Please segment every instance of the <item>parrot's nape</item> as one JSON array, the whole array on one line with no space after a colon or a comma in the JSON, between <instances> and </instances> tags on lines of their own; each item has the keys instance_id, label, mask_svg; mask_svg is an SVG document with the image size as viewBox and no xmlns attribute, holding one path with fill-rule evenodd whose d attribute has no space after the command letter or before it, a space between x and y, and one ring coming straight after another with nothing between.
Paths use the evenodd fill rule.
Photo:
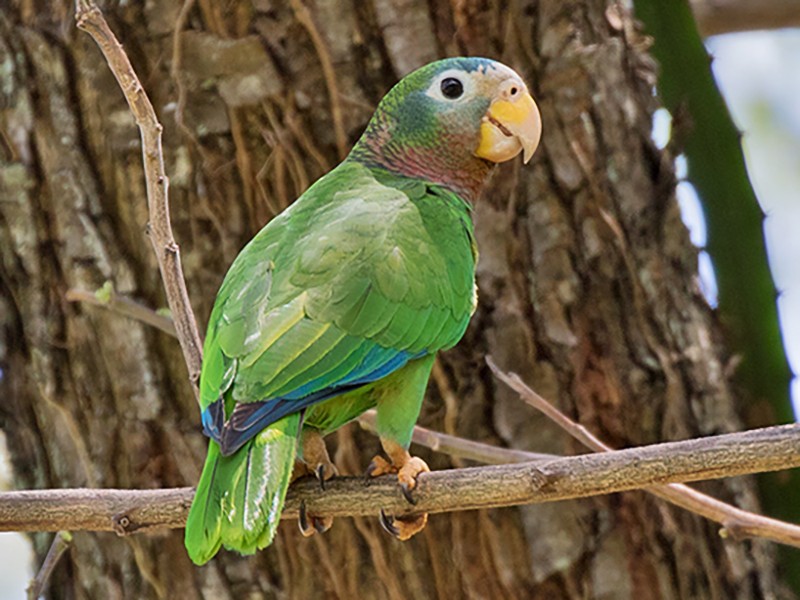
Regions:
<instances>
[{"instance_id":1,"label":"parrot's nape","mask_svg":"<svg viewBox=\"0 0 800 600\"><path fill-rule=\"evenodd\" d=\"M475 268L477 255L471 218L471 203L476 201L494 163L512 159L521 152L526 163L538 145L541 129L540 114L521 77L505 65L485 58L451 58L432 63L406 76L383 98L360 140L343 162L312 185L295 203L268 223L238 255L219 290L208 324L200 384L200 402L203 430L210 439L208 455L186 525L185 542L190 558L199 565L209 561L222 546L248 555L269 545L274 538L288 485L294 476L311 473L323 481L336 474L322 438L372 407L377 409L377 431L387 458L375 457L367 470L372 475L394 472L407 496L427 464L407 452L436 353L459 342L476 307ZM409 538L425 526L427 514L382 523L401 540ZM332 519L301 515L300 526L306 536L329 528Z\"/></svg>"}]
</instances>

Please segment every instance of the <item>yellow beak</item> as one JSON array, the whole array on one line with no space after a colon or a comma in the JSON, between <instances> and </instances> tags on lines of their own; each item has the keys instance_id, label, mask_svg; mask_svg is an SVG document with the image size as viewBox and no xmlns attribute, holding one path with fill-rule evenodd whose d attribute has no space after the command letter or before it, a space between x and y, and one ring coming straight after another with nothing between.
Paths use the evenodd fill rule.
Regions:
<instances>
[{"instance_id":1,"label":"yellow beak","mask_svg":"<svg viewBox=\"0 0 800 600\"><path fill-rule=\"evenodd\" d=\"M529 93L523 91L513 96L504 94L492 102L481 124L479 145L475 152L477 156L496 163L510 160L522 152L524 164L529 162L540 141L542 125L540 113L535 102Z\"/></svg>"}]
</instances>

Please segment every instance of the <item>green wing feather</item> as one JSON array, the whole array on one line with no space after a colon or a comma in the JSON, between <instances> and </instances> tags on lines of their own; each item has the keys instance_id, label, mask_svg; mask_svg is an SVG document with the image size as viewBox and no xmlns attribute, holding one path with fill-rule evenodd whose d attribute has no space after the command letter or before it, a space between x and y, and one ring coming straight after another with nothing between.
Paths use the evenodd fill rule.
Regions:
<instances>
[{"instance_id":1,"label":"green wing feather","mask_svg":"<svg viewBox=\"0 0 800 600\"><path fill-rule=\"evenodd\" d=\"M298 387L325 374L315 367L339 344L352 348L365 339L378 346L415 353L449 348L461 338L475 305L473 277L475 256L465 248L474 247L467 205L455 195L439 190L432 194L426 186L416 186L417 197L408 197L408 191L392 187L386 174L380 182L370 170L356 163L345 162L309 189L292 207L268 224L238 256L220 290L209 324L202 377L201 408L205 408L232 387L235 402L259 401L291 390L285 386L290 381ZM344 355L338 369L327 361L329 376L319 380L320 389L333 384L353 367Z\"/></svg>"},{"instance_id":2,"label":"green wing feather","mask_svg":"<svg viewBox=\"0 0 800 600\"><path fill-rule=\"evenodd\" d=\"M203 410L224 396L228 416L236 404L275 398L301 390L308 393L328 388L349 375L374 348L385 348L416 355L451 347L461 338L474 308L474 244L468 205L452 193L376 172L347 160L316 183L286 211L271 221L240 253L222 284L210 318L204 351L200 405ZM295 452L288 417L275 423L230 457L221 457L213 441L187 526L186 544L194 561L208 560L222 544L247 553L272 539L277 521L245 519L249 493L264 499L264 489L276 499L279 513L288 482ZM266 464L254 479L243 476L254 471L254 462ZM275 462L279 453L287 461ZM270 455L272 445L281 448Z\"/></svg>"}]
</instances>

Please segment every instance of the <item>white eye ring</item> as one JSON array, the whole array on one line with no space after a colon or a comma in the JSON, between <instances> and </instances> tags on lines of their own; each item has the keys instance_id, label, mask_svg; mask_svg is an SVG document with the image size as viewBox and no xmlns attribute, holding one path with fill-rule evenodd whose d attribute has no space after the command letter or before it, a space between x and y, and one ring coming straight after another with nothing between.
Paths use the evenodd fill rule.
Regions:
<instances>
[{"instance_id":1,"label":"white eye ring","mask_svg":"<svg viewBox=\"0 0 800 600\"><path fill-rule=\"evenodd\" d=\"M474 93L474 81L470 74L460 69L449 69L439 74L426 91L426 95L440 101L450 103L458 103L470 99ZM442 90L442 83L448 79L455 79L462 85L462 92L459 96L451 98L445 96Z\"/></svg>"}]
</instances>

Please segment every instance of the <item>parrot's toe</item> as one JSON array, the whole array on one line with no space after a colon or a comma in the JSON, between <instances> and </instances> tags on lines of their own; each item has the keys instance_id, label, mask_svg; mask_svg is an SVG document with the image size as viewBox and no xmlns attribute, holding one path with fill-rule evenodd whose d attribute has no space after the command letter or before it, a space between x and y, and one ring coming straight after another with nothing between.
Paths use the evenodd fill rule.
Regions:
<instances>
[{"instance_id":1,"label":"parrot's toe","mask_svg":"<svg viewBox=\"0 0 800 600\"><path fill-rule=\"evenodd\" d=\"M314 470L314 474L319 482L321 490L325 491L325 482L338 475L338 470L332 462L318 464Z\"/></svg>"},{"instance_id":2,"label":"parrot's toe","mask_svg":"<svg viewBox=\"0 0 800 600\"><path fill-rule=\"evenodd\" d=\"M382 508L379 515L379 520L380 524L385 531L394 537L398 537L400 533L398 529L394 524L395 520L393 516L388 516Z\"/></svg>"},{"instance_id":3,"label":"parrot's toe","mask_svg":"<svg viewBox=\"0 0 800 600\"><path fill-rule=\"evenodd\" d=\"M303 430L302 439L302 459L306 468L306 472L315 476L319 482L321 488L324 492L325 486L325 482L333 477L338 475L338 470L331 460L321 433L315 429L308 427Z\"/></svg>"},{"instance_id":4,"label":"parrot's toe","mask_svg":"<svg viewBox=\"0 0 800 600\"><path fill-rule=\"evenodd\" d=\"M424 461L418 457L410 457L402 466L398 471L398 480L403 494L407 501L412 504L416 504L416 500L412 498L411 491L417 486L417 476L423 472L428 472L431 470Z\"/></svg>"},{"instance_id":5,"label":"parrot's toe","mask_svg":"<svg viewBox=\"0 0 800 600\"><path fill-rule=\"evenodd\" d=\"M417 486L416 478L420 473L431 471L428 466L420 457L413 457L402 448L392 456L391 462L378 455L373 458L366 471L366 479L389 473L397 473L399 483L403 496L410 504L415 505L416 501L410 492Z\"/></svg>"},{"instance_id":6,"label":"parrot's toe","mask_svg":"<svg viewBox=\"0 0 800 600\"><path fill-rule=\"evenodd\" d=\"M305 502L301 502L299 510L298 523L301 534L305 537L310 537L317 533L324 533L332 527L333 521L333 517L324 517L308 515L306 509Z\"/></svg>"},{"instance_id":7,"label":"parrot's toe","mask_svg":"<svg viewBox=\"0 0 800 600\"><path fill-rule=\"evenodd\" d=\"M406 483L401 483L400 485L402 493L407 502L415 506L417 502L412 496L410 487Z\"/></svg>"},{"instance_id":8,"label":"parrot's toe","mask_svg":"<svg viewBox=\"0 0 800 600\"><path fill-rule=\"evenodd\" d=\"M365 477L367 481L371 478L390 473L397 473L399 469L380 455L376 455L369 464L365 472Z\"/></svg>"},{"instance_id":9,"label":"parrot's toe","mask_svg":"<svg viewBox=\"0 0 800 600\"><path fill-rule=\"evenodd\" d=\"M386 532L402 541L406 541L424 529L427 523L428 515L427 513L399 517L395 517L388 515L381 509L379 520L381 525Z\"/></svg>"}]
</instances>

